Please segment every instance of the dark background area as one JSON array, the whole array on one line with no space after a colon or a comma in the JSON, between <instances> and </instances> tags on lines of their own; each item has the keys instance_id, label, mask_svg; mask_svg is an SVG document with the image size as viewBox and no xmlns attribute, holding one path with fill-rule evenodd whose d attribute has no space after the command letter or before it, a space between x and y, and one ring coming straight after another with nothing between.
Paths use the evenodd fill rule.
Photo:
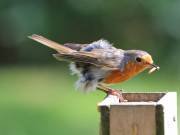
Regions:
<instances>
[{"instance_id":1,"label":"dark background area","mask_svg":"<svg viewBox=\"0 0 180 135\"><path fill-rule=\"evenodd\" d=\"M98 134L99 116L95 105L102 100L105 95L99 92L94 92L90 94L81 94L80 92L74 91L73 84L76 79L68 74L69 71L66 63L56 61L51 55L54 51L39 44L26 37L32 34L39 34L58 42L61 43L71 42L76 43L88 43L103 38L108 40L117 47L123 49L137 49L144 50L152 54L155 63L161 67L161 70L149 76L146 72L127 82L113 87L118 88L123 88L127 92L143 91L147 92L162 91L177 91L179 98L180 66L180 1L176 0L158 0L145 1L141 0L110 0L50 0L1 0L0 3L0 134L7 135L18 135L81 134ZM180 100L178 98L178 105Z\"/></svg>"}]
</instances>

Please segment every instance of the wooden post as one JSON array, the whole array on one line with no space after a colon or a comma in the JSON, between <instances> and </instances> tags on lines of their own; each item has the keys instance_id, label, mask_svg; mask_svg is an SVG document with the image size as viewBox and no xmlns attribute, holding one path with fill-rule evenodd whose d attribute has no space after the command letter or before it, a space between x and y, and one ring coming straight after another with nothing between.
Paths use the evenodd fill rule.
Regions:
<instances>
[{"instance_id":1,"label":"wooden post","mask_svg":"<svg viewBox=\"0 0 180 135\"><path fill-rule=\"evenodd\" d=\"M100 112L101 118L100 131L100 135L177 135L177 97L176 92L169 92L167 93L125 93L124 92L123 97L129 101L127 102L119 103L117 98L114 96L110 95L104 99L100 104L99 102L98 108Z\"/></svg>"}]
</instances>

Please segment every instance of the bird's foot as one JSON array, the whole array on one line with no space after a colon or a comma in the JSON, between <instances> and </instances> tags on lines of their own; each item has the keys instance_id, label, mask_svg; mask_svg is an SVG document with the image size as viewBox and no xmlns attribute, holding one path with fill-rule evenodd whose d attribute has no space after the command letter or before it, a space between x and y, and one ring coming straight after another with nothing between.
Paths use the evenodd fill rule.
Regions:
<instances>
[{"instance_id":1,"label":"bird's foot","mask_svg":"<svg viewBox=\"0 0 180 135\"><path fill-rule=\"evenodd\" d=\"M106 94L111 95L113 95L118 97L119 98L119 102L127 102L127 100L125 100L122 94L122 90L120 90L108 89L108 93Z\"/></svg>"}]
</instances>

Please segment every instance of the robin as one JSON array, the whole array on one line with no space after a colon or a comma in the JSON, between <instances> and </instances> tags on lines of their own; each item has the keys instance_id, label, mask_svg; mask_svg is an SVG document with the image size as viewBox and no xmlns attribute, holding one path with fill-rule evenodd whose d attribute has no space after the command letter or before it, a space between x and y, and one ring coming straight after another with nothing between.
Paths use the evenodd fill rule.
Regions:
<instances>
[{"instance_id":1,"label":"robin","mask_svg":"<svg viewBox=\"0 0 180 135\"><path fill-rule=\"evenodd\" d=\"M125 81L131 78L140 73L146 69L150 69L149 72L150 74L156 70L160 70L158 66L154 64L152 58L150 54L144 51L140 50L124 50L115 48L114 46L107 41L102 39L88 44L81 44L67 43L63 45L50 40L42 36L37 35L33 34L32 36L29 36L29 38L34 40L53 49L57 51L57 53L52 55L58 60L63 60L71 62L70 66L70 70L71 70L73 74L78 74L79 79L76 83L76 87L81 90L85 92L92 91L98 89L107 93L107 94L116 95L119 99L121 103L124 99L122 96L122 92L109 88L108 85L120 83Z\"/></svg>"}]
</instances>

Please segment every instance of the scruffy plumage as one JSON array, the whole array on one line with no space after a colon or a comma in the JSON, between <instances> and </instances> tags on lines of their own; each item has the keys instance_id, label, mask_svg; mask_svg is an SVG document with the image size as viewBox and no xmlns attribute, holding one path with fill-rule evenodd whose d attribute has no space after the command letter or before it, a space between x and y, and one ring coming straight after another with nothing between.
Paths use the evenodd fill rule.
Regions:
<instances>
[{"instance_id":1,"label":"scruffy plumage","mask_svg":"<svg viewBox=\"0 0 180 135\"><path fill-rule=\"evenodd\" d=\"M55 42L38 35L33 35L28 38L30 38L47 46L57 51L59 53L53 55L56 59L69 61L71 62L70 67L72 74L77 74L79 78L76 84L76 88L85 91L91 91L95 90L98 86L105 86L105 84L110 84L119 83L127 80L141 72L147 68L156 67L154 68L159 69L159 67L155 66L151 57L151 55L144 51L138 50L124 50L115 48L114 46L107 41L102 39L88 44L78 44L68 43L61 45Z\"/></svg>"}]
</instances>

